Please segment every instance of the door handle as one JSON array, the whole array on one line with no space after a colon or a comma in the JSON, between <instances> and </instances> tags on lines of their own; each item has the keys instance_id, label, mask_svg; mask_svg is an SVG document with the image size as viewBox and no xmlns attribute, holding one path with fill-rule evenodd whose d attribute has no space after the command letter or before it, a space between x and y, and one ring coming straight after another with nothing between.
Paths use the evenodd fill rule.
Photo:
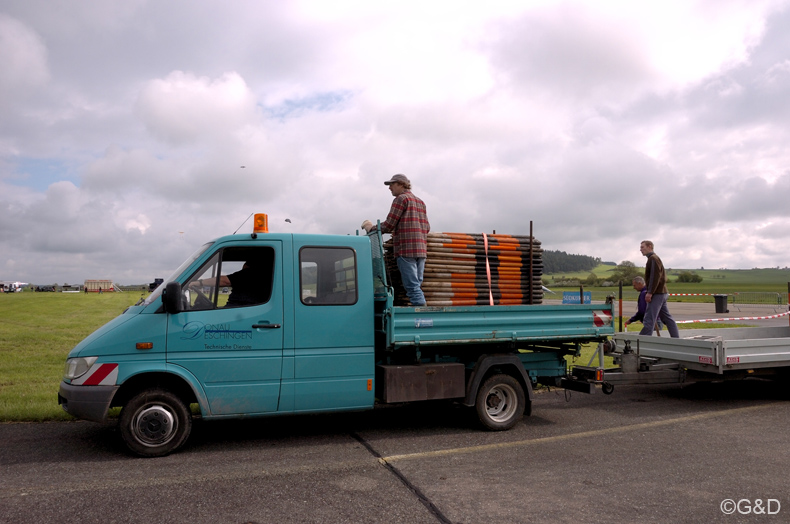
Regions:
<instances>
[{"instance_id":1,"label":"door handle","mask_svg":"<svg viewBox=\"0 0 790 524\"><path fill-rule=\"evenodd\" d=\"M256 324L252 325L252 328L259 329L274 329L279 328L282 326L279 324Z\"/></svg>"}]
</instances>

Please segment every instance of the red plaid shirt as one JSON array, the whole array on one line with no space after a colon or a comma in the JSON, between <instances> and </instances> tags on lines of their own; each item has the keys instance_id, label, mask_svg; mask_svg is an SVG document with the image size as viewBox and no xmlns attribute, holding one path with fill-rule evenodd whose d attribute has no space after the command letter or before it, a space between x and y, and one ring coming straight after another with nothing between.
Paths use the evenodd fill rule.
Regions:
<instances>
[{"instance_id":1,"label":"red plaid shirt","mask_svg":"<svg viewBox=\"0 0 790 524\"><path fill-rule=\"evenodd\" d=\"M430 230L430 226L427 216L425 203L408 190L407 190L394 199L387 218L381 225L381 233L393 233L393 253L395 257L427 258L427 235Z\"/></svg>"}]
</instances>

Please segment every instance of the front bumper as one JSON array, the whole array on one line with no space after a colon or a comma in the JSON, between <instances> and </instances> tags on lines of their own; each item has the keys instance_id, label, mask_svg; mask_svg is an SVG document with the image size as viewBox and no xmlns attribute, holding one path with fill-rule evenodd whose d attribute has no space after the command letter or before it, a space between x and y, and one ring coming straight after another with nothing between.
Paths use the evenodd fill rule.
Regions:
<instances>
[{"instance_id":1,"label":"front bumper","mask_svg":"<svg viewBox=\"0 0 790 524\"><path fill-rule=\"evenodd\" d=\"M65 411L76 418L98 422L105 422L111 402L120 386L116 385L108 386L74 386L63 381L60 385L58 396L58 402Z\"/></svg>"}]
</instances>

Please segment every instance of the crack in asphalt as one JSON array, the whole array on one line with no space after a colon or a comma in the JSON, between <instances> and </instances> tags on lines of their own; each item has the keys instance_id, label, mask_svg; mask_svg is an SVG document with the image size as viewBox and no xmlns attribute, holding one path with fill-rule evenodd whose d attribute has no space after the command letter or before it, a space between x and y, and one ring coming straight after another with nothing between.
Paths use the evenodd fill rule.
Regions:
<instances>
[{"instance_id":1,"label":"crack in asphalt","mask_svg":"<svg viewBox=\"0 0 790 524\"><path fill-rule=\"evenodd\" d=\"M437 506L395 466L383 458L381 454L366 440L356 433L353 432L349 435L363 446L378 460L380 464L396 477L407 489L409 489L437 520L443 524L453 524L451 520L447 518Z\"/></svg>"}]
</instances>

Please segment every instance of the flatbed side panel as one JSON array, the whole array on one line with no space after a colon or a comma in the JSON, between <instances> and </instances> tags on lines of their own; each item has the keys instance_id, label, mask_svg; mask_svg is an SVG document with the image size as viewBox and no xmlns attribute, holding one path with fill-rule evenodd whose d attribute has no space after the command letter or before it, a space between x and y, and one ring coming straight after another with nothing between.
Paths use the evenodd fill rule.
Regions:
<instances>
[{"instance_id":1,"label":"flatbed side panel","mask_svg":"<svg viewBox=\"0 0 790 524\"><path fill-rule=\"evenodd\" d=\"M623 349L627 340L630 344L631 350L638 353L642 357L651 357L680 362L688 367L714 373L718 373L721 339L710 332L711 338L695 339L661 337L628 333L619 333L614 336L618 349Z\"/></svg>"},{"instance_id":2,"label":"flatbed side panel","mask_svg":"<svg viewBox=\"0 0 790 524\"><path fill-rule=\"evenodd\" d=\"M775 338L771 339L733 340L724 340L722 360L725 370L732 369L742 369L772 367L790 366L790 338Z\"/></svg>"},{"instance_id":3,"label":"flatbed side panel","mask_svg":"<svg viewBox=\"0 0 790 524\"><path fill-rule=\"evenodd\" d=\"M658 358L678 362L690 369L706 372L722 373L730 370L786 366L790 366L790 327L750 328L739 328L681 330L682 338L675 339L667 337L643 336L632 333L618 333L613 337L621 350L627 340L630 344L631 349L639 352L640 356Z\"/></svg>"},{"instance_id":4,"label":"flatbed side panel","mask_svg":"<svg viewBox=\"0 0 790 524\"><path fill-rule=\"evenodd\" d=\"M451 307L395 307L390 309L387 321L387 347L415 345L540 341L577 340L592 340L613 335L612 306L607 304L585 304L578 305L467 306Z\"/></svg>"}]
</instances>

